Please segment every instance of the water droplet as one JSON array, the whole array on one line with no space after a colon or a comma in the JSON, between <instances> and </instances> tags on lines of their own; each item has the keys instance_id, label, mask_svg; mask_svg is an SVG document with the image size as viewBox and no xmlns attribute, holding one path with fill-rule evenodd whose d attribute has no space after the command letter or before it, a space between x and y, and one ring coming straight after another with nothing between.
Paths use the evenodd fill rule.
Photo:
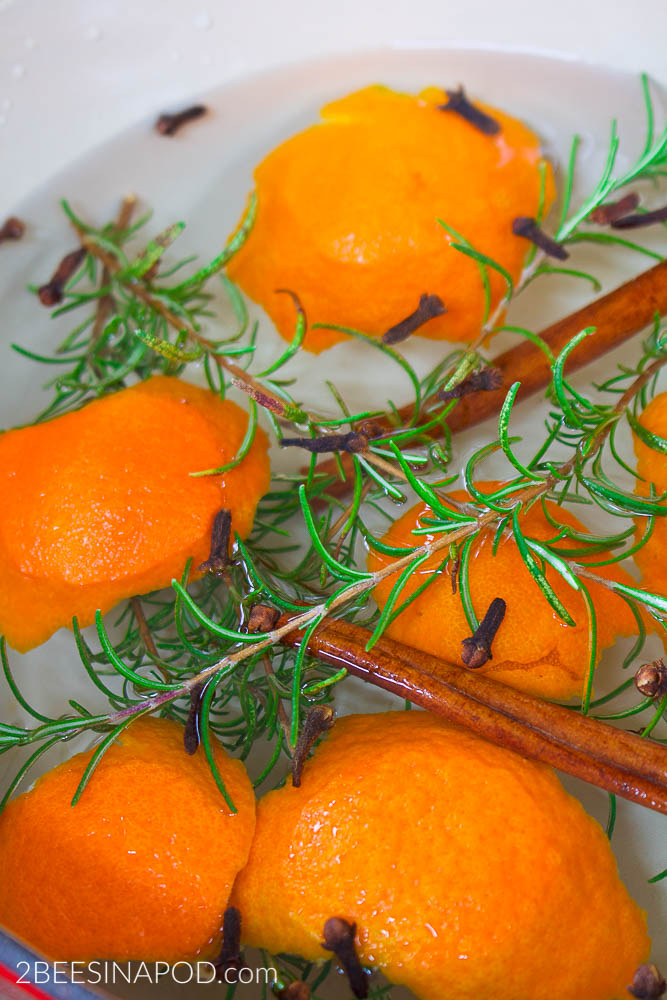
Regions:
<instances>
[{"instance_id":1,"label":"water droplet","mask_svg":"<svg viewBox=\"0 0 667 1000\"><path fill-rule=\"evenodd\" d=\"M12 74L15 79L21 79L25 74L25 68L21 63L16 63L12 68Z\"/></svg>"},{"instance_id":2,"label":"water droplet","mask_svg":"<svg viewBox=\"0 0 667 1000\"><path fill-rule=\"evenodd\" d=\"M27 36L24 40L24 44L27 49L31 50L35 48L36 44L35 39L31 36Z\"/></svg>"},{"instance_id":3,"label":"water droplet","mask_svg":"<svg viewBox=\"0 0 667 1000\"><path fill-rule=\"evenodd\" d=\"M86 36L89 40L94 41L100 41L103 35L102 29L96 25L92 25L88 27L86 32Z\"/></svg>"},{"instance_id":4,"label":"water droplet","mask_svg":"<svg viewBox=\"0 0 667 1000\"><path fill-rule=\"evenodd\" d=\"M208 12L204 11L196 14L193 18L193 25L197 28L204 30L210 29L213 24L213 20L211 16Z\"/></svg>"}]
</instances>

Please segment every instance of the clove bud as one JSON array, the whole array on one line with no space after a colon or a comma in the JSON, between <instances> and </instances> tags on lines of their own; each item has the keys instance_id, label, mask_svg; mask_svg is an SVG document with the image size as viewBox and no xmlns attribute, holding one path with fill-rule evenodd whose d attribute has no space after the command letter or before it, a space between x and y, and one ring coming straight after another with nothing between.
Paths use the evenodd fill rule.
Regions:
<instances>
[{"instance_id":1,"label":"clove bud","mask_svg":"<svg viewBox=\"0 0 667 1000\"><path fill-rule=\"evenodd\" d=\"M667 221L667 205L652 211L625 215L620 218L614 219L611 223L612 228L619 229L630 229L641 228L658 223L662 223Z\"/></svg>"},{"instance_id":2,"label":"clove bud","mask_svg":"<svg viewBox=\"0 0 667 1000\"><path fill-rule=\"evenodd\" d=\"M236 907L230 906L225 911L223 917L223 925L222 944L220 954L214 963L218 981L228 981L225 977L225 973L232 969L238 970L242 968L241 943L241 913Z\"/></svg>"},{"instance_id":3,"label":"clove bud","mask_svg":"<svg viewBox=\"0 0 667 1000\"><path fill-rule=\"evenodd\" d=\"M664 978L656 966L652 964L648 964L639 966L634 975L632 985L628 987L628 991L631 995L639 1000L659 1000L665 993L667 985Z\"/></svg>"},{"instance_id":4,"label":"clove bud","mask_svg":"<svg viewBox=\"0 0 667 1000\"><path fill-rule=\"evenodd\" d=\"M447 312L446 308L438 295L425 293L420 296L418 307L404 319L386 331L382 337L382 342L389 345L401 342L406 339L413 333L431 319Z\"/></svg>"},{"instance_id":5,"label":"clove bud","mask_svg":"<svg viewBox=\"0 0 667 1000\"><path fill-rule=\"evenodd\" d=\"M610 202L600 205L591 212L588 217L589 221L599 225L604 225L612 223L638 207L640 199L637 193L631 192L615 202Z\"/></svg>"},{"instance_id":6,"label":"clove bud","mask_svg":"<svg viewBox=\"0 0 667 1000\"><path fill-rule=\"evenodd\" d=\"M368 447L369 442L367 437L359 431L350 431L352 432L328 434L312 438L299 437L293 438L282 438L280 442L281 447L300 447L312 453L348 452L354 454L365 451Z\"/></svg>"},{"instance_id":7,"label":"clove bud","mask_svg":"<svg viewBox=\"0 0 667 1000\"><path fill-rule=\"evenodd\" d=\"M550 256L562 260L568 259L569 255L568 251L559 243L543 231L538 225L535 218L520 216L514 219L512 225L512 233L527 239Z\"/></svg>"},{"instance_id":8,"label":"clove bud","mask_svg":"<svg viewBox=\"0 0 667 1000\"><path fill-rule=\"evenodd\" d=\"M368 997L369 985L369 975L360 963L355 946L356 923L349 924L344 918L332 917L325 922L322 947L336 955L347 976L353 995L360 1000Z\"/></svg>"},{"instance_id":9,"label":"clove bud","mask_svg":"<svg viewBox=\"0 0 667 1000\"><path fill-rule=\"evenodd\" d=\"M206 106L201 104L196 104L176 113L164 113L159 116L155 124L155 128L158 133L170 137L176 134L185 124L202 116L207 112Z\"/></svg>"},{"instance_id":10,"label":"clove bud","mask_svg":"<svg viewBox=\"0 0 667 1000\"><path fill-rule=\"evenodd\" d=\"M501 126L496 120L469 101L462 86L460 86L455 90L445 90L449 101L445 104L438 105L438 110L452 112L457 114L485 135L493 136L500 132Z\"/></svg>"},{"instance_id":11,"label":"clove bud","mask_svg":"<svg viewBox=\"0 0 667 1000\"><path fill-rule=\"evenodd\" d=\"M13 241L21 239L25 231L25 225L19 218L13 217L8 217L0 229L0 243L6 241L12 240Z\"/></svg>"},{"instance_id":12,"label":"clove bud","mask_svg":"<svg viewBox=\"0 0 667 1000\"><path fill-rule=\"evenodd\" d=\"M479 391L494 391L502 387L503 381L502 371L495 367L487 366L479 371L471 373L461 382L448 390L441 388L437 394L437 398L446 402L456 398L460 398Z\"/></svg>"},{"instance_id":13,"label":"clove bud","mask_svg":"<svg viewBox=\"0 0 667 1000\"><path fill-rule=\"evenodd\" d=\"M268 605L259 604L251 605L247 626L247 630L249 634L266 633L271 632L274 628L280 617L280 611Z\"/></svg>"},{"instance_id":14,"label":"clove bud","mask_svg":"<svg viewBox=\"0 0 667 1000\"><path fill-rule=\"evenodd\" d=\"M655 698L660 698L667 693L667 666L664 659L658 659L640 666L635 675L634 680L637 690L646 697Z\"/></svg>"},{"instance_id":15,"label":"clove bud","mask_svg":"<svg viewBox=\"0 0 667 1000\"><path fill-rule=\"evenodd\" d=\"M198 569L203 572L208 571L220 576L229 565L229 547L231 527L231 512L223 507L215 516L211 534L210 551L208 559L199 565Z\"/></svg>"},{"instance_id":16,"label":"clove bud","mask_svg":"<svg viewBox=\"0 0 667 1000\"><path fill-rule=\"evenodd\" d=\"M49 281L38 288L38 298L43 305L50 307L61 302L63 298L64 289L67 282L75 273L83 262L88 252L85 248L81 247L64 256Z\"/></svg>"},{"instance_id":17,"label":"clove bud","mask_svg":"<svg viewBox=\"0 0 667 1000\"><path fill-rule=\"evenodd\" d=\"M200 736L199 725L200 719L201 697L204 689L204 685L201 681L191 689L190 696L190 707L188 717L185 724L184 735L184 747L187 754L192 755L197 751L200 741Z\"/></svg>"},{"instance_id":18,"label":"clove bud","mask_svg":"<svg viewBox=\"0 0 667 1000\"><path fill-rule=\"evenodd\" d=\"M292 764L292 781L293 787L300 787L303 766L315 742L326 732L331 729L334 723L334 712L330 706L320 705L310 709L307 714L295 748Z\"/></svg>"},{"instance_id":19,"label":"clove bud","mask_svg":"<svg viewBox=\"0 0 667 1000\"><path fill-rule=\"evenodd\" d=\"M497 632L504 618L506 611L506 603L503 599L498 597L492 601L483 619L473 635L463 640L461 657L465 665L472 669L477 669L483 666L488 660L492 659L491 646Z\"/></svg>"}]
</instances>

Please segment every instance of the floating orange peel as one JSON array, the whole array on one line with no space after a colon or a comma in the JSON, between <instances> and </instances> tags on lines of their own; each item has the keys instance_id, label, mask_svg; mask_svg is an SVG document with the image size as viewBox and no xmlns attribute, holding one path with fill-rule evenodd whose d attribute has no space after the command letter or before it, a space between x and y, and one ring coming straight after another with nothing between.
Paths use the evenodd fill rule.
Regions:
<instances>
[{"instance_id":1,"label":"floating orange peel","mask_svg":"<svg viewBox=\"0 0 667 1000\"><path fill-rule=\"evenodd\" d=\"M4 433L0 441L0 632L17 651L28 651L77 617L81 626L91 623L98 608L104 613L122 599L168 586L173 577L180 577L189 557L194 569L207 558L214 516L222 507L231 510L232 531L244 537L250 533L257 503L269 487L268 441L259 429L248 453L239 465L219 476L192 477L191 473L222 466L235 458L248 426L248 414L231 401L223 401L212 392L171 377L157 376L48 422Z\"/></svg>"},{"instance_id":2,"label":"floating orange peel","mask_svg":"<svg viewBox=\"0 0 667 1000\"><path fill-rule=\"evenodd\" d=\"M245 943L318 961L332 956L322 946L324 924L333 916L357 925L356 948L363 965L380 968L392 982L409 987L420 1000L462 1000L491 994L495 1000L609 1000L621 996L650 949L644 917L620 881L612 851L602 829L562 787L552 771L421 712L348 716L339 720L303 770L301 786L270 791L258 804L257 828L248 863L237 879L231 902L241 910Z\"/></svg>"},{"instance_id":3,"label":"floating orange peel","mask_svg":"<svg viewBox=\"0 0 667 1000\"><path fill-rule=\"evenodd\" d=\"M311 328L314 323L337 324L379 337L417 310L422 295L439 296L447 311L425 323L418 336L468 342L478 336L484 320L484 292L477 263L451 247L456 238L439 224L439 218L479 250L505 267L515 282L520 277L529 243L511 232L515 217L537 215L544 167L544 210L548 210L554 198L552 171L542 158L539 140L525 125L501 111L480 105L501 126L497 134L487 135L457 114L438 110L446 99L443 91L432 87L414 96L373 85L329 104L322 109L323 121L286 140L256 167L257 217L248 239L228 267L229 276L269 314L283 338L293 337L294 309L289 297L275 292L287 288L299 296L311 324L303 346L316 354L345 338L340 332ZM492 309L498 305L507 287L499 274L489 267Z\"/></svg>"},{"instance_id":4,"label":"floating orange peel","mask_svg":"<svg viewBox=\"0 0 667 1000\"><path fill-rule=\"evenodd\" d=\"M494 532L486 529L473 544L469 561L469 589L473 607L480 621L495 598L503 598L507 611L492 644L492 658L480 669L496 679L528 693L554 699L564 699L582 695L589 664L589 621L584 598L550 567L545 568L548 581L577 624L573 627L565 624L547 602L528 570L510 533L500 541L495 557L493 551ZM454 663L461 663L462 642L472 634L459 594L454 594L450 572L444 572L389 625L386 635ZM625 601L608 589L587 579L586 583L597 613L597 663L603 650L613 644L615 637L636 634L637 624ZM412 534L425 517L434 517L430 508L419 503L394 522L382 540L391 546L407 546L425 543L432 536ZM521 525L526 535L542 542L553 537L557 530L550 525L538 504L522 515ZM410 577L399 599L401 604L441 565L443 556L430 558ZM547 508L554 519L583 533L587 528L568 511L548 501ZM594 566L595 574L633 586L632 577L617 565ZM391 577L380 582L373 592L380 608L385 605L394 582ZM375 572L390 558L372 550L368 558L368 569ZM501 484L494 482L478 483L481 492L491 492ZM470 497L463 491L451 493L452 500L467 501ZM567 547L577 548L577 540L567 539ZM586 564L586 548L582 546L581 562ZM607 554L596 552L595 559L604 559Z\"/></svg>"},{"instance_id":5,"label":"floating orange peel","mask_svg":"<svg viewBox=\"0 0 667 1000\"><path fill-rule=\"evenodd\" d=\"M119 960L176 961L215 956L219 949L222 918L235 876L247 860L255 826L255 796L243 763L228 756L216 739L212 740L216 764L237 812L232 815L215 782L204 753L188 756L183 747L183 726L162 718L135 721L103 756L76 806L70 805L92 753L78 754L40 778L33 789L10 802L0 818L0 852L3 875L0 885L0 923L46 957L61 961Z\"/></svg>"}]
</instances>

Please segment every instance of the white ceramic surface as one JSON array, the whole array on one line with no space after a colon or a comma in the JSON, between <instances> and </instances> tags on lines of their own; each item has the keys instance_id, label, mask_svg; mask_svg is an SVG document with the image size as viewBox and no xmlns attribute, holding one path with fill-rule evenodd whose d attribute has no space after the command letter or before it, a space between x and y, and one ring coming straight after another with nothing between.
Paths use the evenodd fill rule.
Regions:
<instances>
[{"instance_id":1,"label":"white ceramic surface","mask_svg":"<svg viewBox=\"0 0 667 1000\"><path fill-rule=\"evenodd\" d=\"M179 242L178 256L194 251L205 257L216 252L237 218L251 183L251 166L282 137L316 118L318 107L327 100L358 85L379 81L413 90L433 81L449 84L464 80L469 91L492 100L536 126L556 158L565 158L573 131L582 133L581 170L574 198L589 188L603 159L610 118L616 114L622 139L621 166L642 142L641 97L637 77L570 61L498 52L402 48L373 51L317 60L230 83L203 96L211 114L169 141L152 131L152 115L69 167L16 207L29 226L21 244L1 247L0 288L3 321L0 408L1 427L27 420L38 404L42 372L6 349L11 339L45 352L67 324L50 322L47 312L23 290L28 282L47 276L73 238L58 208L58 199L66 195L81 214L100 223L113 215L120 196L133 189L154 210L153 233L178 217L188 221L188 229ZM645 880L665 866L659 840L665 824L654 815L620 801L614 846L621 870L634 896L648 911L658 959L664 956L665 886L649 885ZM94 709L97 700L77 665L70 634L62 631L38 651L13 659L20 682L39 707L62 706L63 677L68 694ZM311 398L321 398L321 378L333 378L353 403L386 379L384 371L361 345L346 343L331 350L320 361L307 354L297 360L293 373L308 375ZM590 291L566 280L556 279L534 286L517 305L512 318L538 330L590 298ZM576 251L572 262L591 262L608 289L646 265L642 258ZM343 710L378 710L389 700L351 681L340 699ZM568 779L566 783L602 822L606 816L606 795ZM530 440L543 409L535 401L519 408L513 430ZM405 345L405 352L421 371L438 355L439 345L416 339ZM493 433L489 427L456 438L456 462L461 465L480 435ZM264 319L261 328L261 356L274 356L281 342ZM609 371L613 360L609 358L574 381L578 385ZM636 348L632 343L616 353L616 360L633 358ZM389 387L398 403L405 388L398 382Z\"/></svg>"}]
</instances>

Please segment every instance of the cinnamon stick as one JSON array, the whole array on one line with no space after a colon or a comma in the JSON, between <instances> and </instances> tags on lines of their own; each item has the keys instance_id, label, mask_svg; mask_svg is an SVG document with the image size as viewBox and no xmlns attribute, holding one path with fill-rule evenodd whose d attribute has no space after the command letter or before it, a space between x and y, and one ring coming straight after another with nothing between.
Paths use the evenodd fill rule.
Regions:
<instances>
[{"instance_id":1,"label":"cinnamon stick","mask_svg":"<svg viewBox=\"0 0 667 1000\"><path fill-rule=\"evenodd\" d=\"M545 329L540 335L556 356L573 337L587 327L596 327L596 333L584 339L567 358L565 373L570 374L618 346L648 326L657 315L667 315L667 260L662 262ZM546 355L530 341L522 340L519 344L493 358L489 364L500 371L503 380L500 389L473 392L460 400L446 419L452 433L473 426L499 413L509 388L516 380L521 383L516 399L520 401L545 388L551 380L551 369ZM336 461L328 460L317 465L317 472L338 476ZM328 492L335 495L347 492L350 477L347 482L340 480L329 487ZM352 472L352 458L342 454L341 459L347 474ZM412 413L412 406L399 409L400 416L407 422ZM437 426L428 433L439 437L440 430ZM427 413L430 419L439 411L435 408ZM384 422L385 429L390 430L390 423Z\"/></svg>"},{"instance_id":2,"label":"cinnamon stick","mask_svg":"<svg viewBox=\"0 0 667 1000\"><path fill-rule=\"evenodd\" d=\"M371 633L361 627L333 619L324 623L308 641L308 652L320 659L393 693L450 721L468 728L492 742L530 758L541 761L626 799L667 815L667 750L661 746L577 713L515 690L486 676L472 673L431 655L384 637L367 653L365 647ZM294 632L282 639L283 644L297 646L302 640L302 633Z\"/></svg>"}]
</instances>

